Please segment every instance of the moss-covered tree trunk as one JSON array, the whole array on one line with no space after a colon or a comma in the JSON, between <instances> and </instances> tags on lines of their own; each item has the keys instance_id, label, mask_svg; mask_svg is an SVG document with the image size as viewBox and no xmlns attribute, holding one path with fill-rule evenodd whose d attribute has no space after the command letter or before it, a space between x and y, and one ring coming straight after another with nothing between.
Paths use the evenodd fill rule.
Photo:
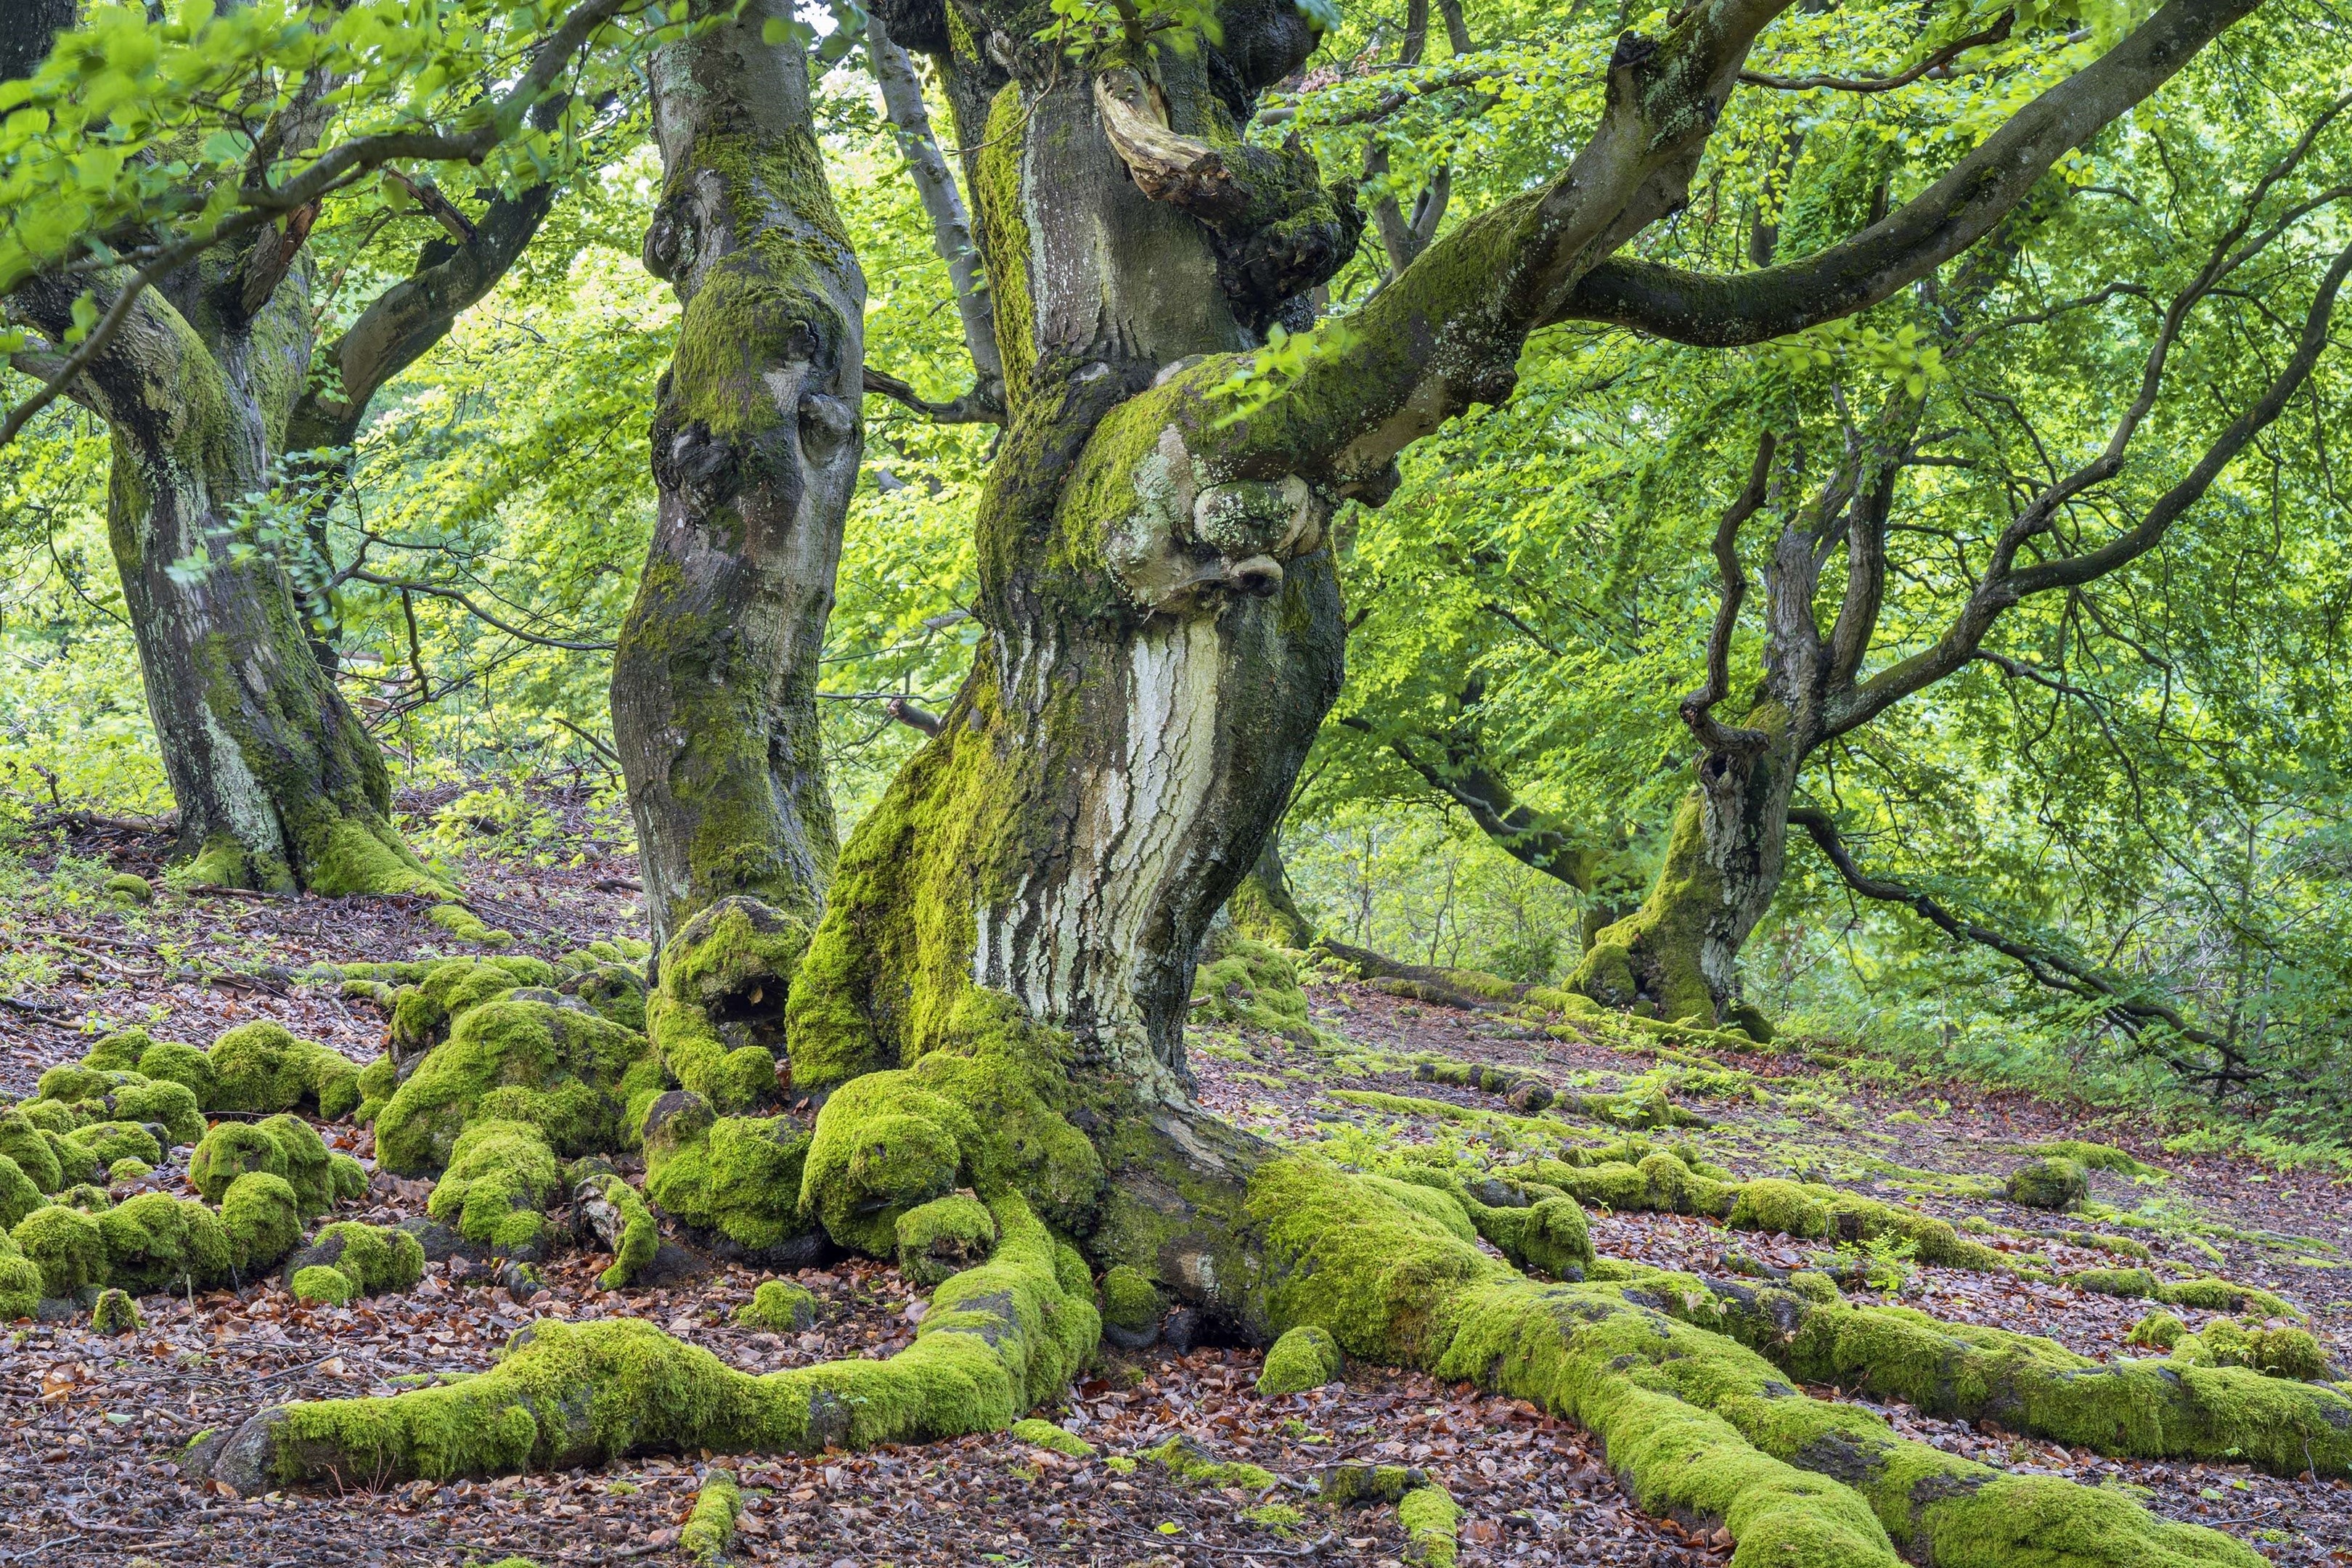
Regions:
<instances>
[{"instance_id":1,"label":"moss-covered tree trunk","mask_svg":"<svg viewBox=\"0 0 2352 1568\"><path fill-rule=\"evenodd\" d=\"M259 245L207 259L143 297L73 395L106 420L113 442L109 523L163 759L179 806L180 853L198 880L224 885L332 892L439 890L390 826L390 782L374 742L315 659L283 561L277 521L260 506L291 410L309 373L312 343L299 218L263 231ZM56 340L69 323L76 286L41 281L17 291L11 303L19 319ZM101 309L122 281L100 284Z\"/></svg>"},{"instance_id":2,"label":"moss-covered tree trunk","mask_svg":"<svg viewBox=\"0 0 2352 1568\"><path fill-rule=\"evenodd\" d=\"M837 843L819 748L815 686L844 521L860 461L863 279L831 200L811 125L804 55L795 43L766 43L762 28L793 19L782 0L697 6L698 18L728 17L663 51L654 72L656 131L665 163L665 190L644 245L646 268L673 285L684 306L677 351L658 386L651 447L659 516L640 589L622 632L613 679L614 716L657 942L716 900L745 894L806 921L819 909Z\"/></svg>"}]
</instances>

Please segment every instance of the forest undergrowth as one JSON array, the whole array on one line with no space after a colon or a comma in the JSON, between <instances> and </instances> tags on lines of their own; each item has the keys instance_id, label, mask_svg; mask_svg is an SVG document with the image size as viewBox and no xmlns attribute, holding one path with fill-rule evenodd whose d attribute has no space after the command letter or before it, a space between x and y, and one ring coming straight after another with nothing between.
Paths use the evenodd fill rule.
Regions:
<instances>
[{"instance_id":1,"label":"forest undergrowth","mask_svg":"<svg viewBox=\"0 0 2352 1568\"><path fill-rule=\"evenodd\" d=\"M491 1367L508 1337L535 1321L639 1317L749 1373L905 1351L929 1307L929 1288L884 1263L828 1258L785 1274L719 1257L670 1220L628 1285L605 1288L615 1257L574 1201L550 1207L538 1264L520 1269L428 1215L435 1184L376 1168L374 1130L352 1121L346 1094L312 1092L301 1116L360 1175L304 1222L407 1229L427 1258L413 1281L363 1293L291 1288L306 1252L236 1269L236 1287L139 1296L133 1326L94 1327L98 1280L10 1328L0 1366L0 1563L68 1564L738 1562L818 1566L965 1563L1223 1563L1285 1561L1693 1565L1730 1561L1730 1532L1643 1511L1593 1436L1523 1402L1351 1360L1335 1382L1279 1394L1258 1350L1194 1342L1183 1316L1130 1330L1107 1290L1108 1341L1065 1395L1009 1433L854 1454L655 1455L520 1477L373 1486L370 1476L243 1498L202 1475L205 1446L268 1404L393 1393ZM2322 1363L2279 1369L2325 1380L2352 1368L2351 1220L2332 1181L2228 1153L2168 1152L2153 1129L2084 1106L1886 1073L1821 1039L1765 1045L1551 1010L1540 990L1360 980L1300 956L1306 1016L1275 970L1206 966L1187 1039L1204 1108L1281 1145L1309 1146L1361 1169L1532 1171L1580 1199L1600 1258L1821 1293L1822 1299L2040 1335L2098 1364L2158 1352L2246 1363L2308 1342ZM88 822L20 841L4 938L10 966L0 1019L0 1097L23 1100L116 1030L201 1046L264 1020L365 1068L391 1037L384 1006L340 966L451 952L423 900L245 897L173 891L162 877L163 837ZM2126 1489L2158 1516L2221 1529L2280 1565L2352 1563L2352 1485L2223 1452L2200 1460L2128 1460L1807 1377L1815 1398L1870 1406L1902 1436L2016 1474ZM447 845L479 913L509 935L492 951L551 960L636 931L635 863L575 790L551 789L529 821L481 819ZM215 1199L228 1127L268 1118L217 1112L203 1156L191 1138L58 1198L97 1217L150 1194ZM1908 1233L1865 1222L1840 1242L1837 1210L1911 1215Z\"/></svg>"}]
</instances>

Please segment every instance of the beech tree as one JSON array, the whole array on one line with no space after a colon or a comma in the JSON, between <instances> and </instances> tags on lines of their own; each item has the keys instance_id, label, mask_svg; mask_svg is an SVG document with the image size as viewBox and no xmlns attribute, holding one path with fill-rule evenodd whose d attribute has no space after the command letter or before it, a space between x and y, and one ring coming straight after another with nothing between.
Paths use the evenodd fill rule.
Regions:
<instances>
[{"instance_id":1,"label":"beech tree","mask_svg":"<svg viewBox=\"0 0 2352 1568\"><path fill-rule=\"evenodd\" d=\"M663 945L639 1059L625 1031L530 994L510 999L592 1093L514 1085L428 1105L460 1068L362 1081L388 1169L468 1168L640 1149L647 1198L761 1261L952 1247L980 1260L941 1282L909 1350L753 1378L636 1319L538 1323L493 1371L442 1387L261 1410L205 1456L230 1489L572 1466L633 1450L874 1446L999 1426L1059 1389L1096 1345L1103 1310L1251 1342L1314 1326L1348 1352L1528 1397L1594 1430L1647 1507L1724 1522L1741 1563L2030 1564L2060 1542L2084 1564L2250 1563L2221 1536L2158 1519L2119 1491L1997 1471L1901 1436L1875 1413L1798 1392L1829 1377L2108 1450L2220 1456L2255 1444L2272 1463L2345 1468L2343 1398L2324 1387L2106 1368L1990 1331L1615 1264L1592 1255L1574 1174L1379 1177L1259 1142L1195 1103L1182 1027L1203 933L1259 859L1340 683L1346 637L1332 534L1342 510L1388 499L1401 453L1472 407L1508 399L1529 334L1569 321L1612 321L1701 346L1752 345L1851 317L1991 237L2063 158L2187 68L2254 0L2169 0L1970 141L1927 188L1812 255L1731 276L1697 275L1641 258L1643 237L1682 208L1780 0L1700 0L1614 40L1592 124L1530 189L1437 231L1370 296L1318 322L1315 296L1351 258L1365 225L1302 139L1250 136L1254 110L1314 54L1318 20L1274 0L1203 9L907 0L878 8L888 37L932 62L953 124L1001 358L1003 436L980 506L974 663L929 738L836 854L814 744L814 658L859 437L860 280L816 158L805 89L809 33L779 5L702 5L662 25L651 69L666 183L645 255L686 304L652 430L662 521L614 669L614 709ZM1793 1183L1728 1184L1662 1152L1630 1170L1646 1202L1714 1215L1819 1201ZM2325 340L2341 260L2309 309L2299 354L2242 425L2293 391ZM607 1166L580 1173L622 1237L635 1194ZM1891 1205L1846 1206L1858 1233L1897 1224Z\"/></svg>"}]
</instances>

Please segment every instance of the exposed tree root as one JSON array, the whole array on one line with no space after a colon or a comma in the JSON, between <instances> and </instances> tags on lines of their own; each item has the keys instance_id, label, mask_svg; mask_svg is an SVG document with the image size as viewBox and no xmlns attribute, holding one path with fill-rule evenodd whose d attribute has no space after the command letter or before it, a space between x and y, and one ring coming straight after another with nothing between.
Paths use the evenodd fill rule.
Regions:
<instances>
[{"instance_id":1,"label":"exposed tree root","mask_svg":"<svg viewBox=\"0 0 2352 1568\"><path fill-rule=\"evenodd\" d=\"M992 1205L1003 1238L992 1260L941 1285L911 1347L886 1361L848 1361L751 1377L636 1319L539 1323L518 1333L498 1367L456 1383L382 1398L299 1403L262 1411L232 1434L212 1459L212 1477L243 1493L312 1479L356 1485L578 1466L646 1451L803 1452L941 1438L1003 1428L1064 1385L1094 1348L1100 1330L1082 1261L1053 1237L1020 1197L1004 1194Z\"/></svg>"}]
</instances>

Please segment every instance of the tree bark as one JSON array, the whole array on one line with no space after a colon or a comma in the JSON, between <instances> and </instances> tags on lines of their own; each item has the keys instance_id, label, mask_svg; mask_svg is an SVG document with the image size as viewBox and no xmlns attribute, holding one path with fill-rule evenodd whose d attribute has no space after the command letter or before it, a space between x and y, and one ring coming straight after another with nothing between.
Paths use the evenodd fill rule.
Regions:
<instances>
[{"instance_id":1,"label":"tree bark","mask_svg":"<svg viewBox=\"0 0 2352 1568\"><path fill-rule=\"evenodd\" d=\"M762 26L793 19L786 0L762 0L736 16L723 4L698 6L698 18L732 17L663 51L654 75L656 132L665 162L665 191L644 243L647 270L670 281L684 305L676 355L658 384L651 445L659 514L641 587L622 630L612 681L614 731L638 834L646 896L658 944L695 912L725 897L747 894L803 922L815 920L836 851L835 830L824 781L814 691L845 517L860 461L863 279L832 202L809 118L804 53L794 44L765 44Z\"/></svg>"}]
</instances>

